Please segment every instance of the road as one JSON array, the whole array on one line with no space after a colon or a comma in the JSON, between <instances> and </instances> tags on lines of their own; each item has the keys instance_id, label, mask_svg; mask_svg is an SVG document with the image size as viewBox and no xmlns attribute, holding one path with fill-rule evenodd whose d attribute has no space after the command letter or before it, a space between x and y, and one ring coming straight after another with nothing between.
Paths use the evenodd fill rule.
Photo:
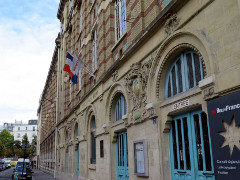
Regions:
<instances>
[{"instance_id":1,"label":"road","mask_svg":"<svg viewBox=\"0 0 240 180\"><path fill-rule=\"evenodd\" d=\"M9 168L11 169L7 169L5 170L0 172L0 180L11 180L12 178L11 179L12 176L13 168Z\"/></svg>"},{"instance_id":2,"label":"road","mask_svg":"<svg viewBox=\"0 0 240 180\"><path fill-rule=\"evenodd\" d=\"M34 171L32 180L57 180L55 179L51 176L43 172L36 169L33 169L33 171ZM9 169L7 169L3 171L0 172L0 180L11 180L12 178L13 168Z\"/></svg>"}]
</instances>

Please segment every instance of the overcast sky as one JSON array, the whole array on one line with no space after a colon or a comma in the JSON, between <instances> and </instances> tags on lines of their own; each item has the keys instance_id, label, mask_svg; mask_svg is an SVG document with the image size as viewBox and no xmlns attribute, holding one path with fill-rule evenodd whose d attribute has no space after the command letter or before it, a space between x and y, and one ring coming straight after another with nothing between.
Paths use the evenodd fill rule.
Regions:
<instances>
[{"instance_id":1,"label":"overcast sky","mask_svg":"<svg viewBox=\"0 0 240 180\"><path fill-rule=\"evenodd\" d=\"M13 122L16 120L22 120L24 123L31 119L37 119L37 110L39 103L39 99L44 87L50 65L52 58L55 45L55 40L59 31L59 21L56 16L59 3L59 0L0 0L0 126L5 122Z\"/></svg>"}]
</instances>

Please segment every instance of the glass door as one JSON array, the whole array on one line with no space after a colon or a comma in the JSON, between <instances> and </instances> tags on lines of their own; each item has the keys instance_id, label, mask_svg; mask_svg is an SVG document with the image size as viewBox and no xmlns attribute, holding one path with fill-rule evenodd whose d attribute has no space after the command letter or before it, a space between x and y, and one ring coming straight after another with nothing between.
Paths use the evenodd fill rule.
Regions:
<instances>
[{"instance_id":1,"label":"glass door","mask_svg":"<svg viewBox=\"0 0 240 180\"><path fill-rule=\"evenodd\" d=\"M172 180L182 179L180 180L214 180L212 156L209 127L207 117L205 113L201 111L194 111L178 116L174 117L173 120L170 131L170 147Z\"/></svg>"},{"instance_id":2,"label":"glass door","mask_svg":"<svg viewBox=\"0 0 240 180\"><path fill-rule=\"evenodd\" d=\"M78 144L77 151L77 161L76 172L77 180L78 180L79 174L79 146Z\"/></svg>"},{"instance_id":3,"label":"glass door","mask_svg":"<svg viewBox=\"0 0 240 180\"><path fill-rule=\"evenodd\" d=\"M129 179L128 166L128 155L127 138L127 133L125 130L124 132L118 133L118 135L116 145L116 179L119 180L127 180Z\"/></svg>"}]
</instances>

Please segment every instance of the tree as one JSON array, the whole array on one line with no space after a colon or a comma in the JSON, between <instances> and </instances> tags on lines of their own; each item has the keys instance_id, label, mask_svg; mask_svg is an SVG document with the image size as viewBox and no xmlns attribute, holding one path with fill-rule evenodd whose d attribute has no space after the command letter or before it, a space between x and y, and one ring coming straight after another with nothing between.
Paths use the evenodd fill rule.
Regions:
<instances>
[{"instance_id":1,"label":"tree","mask_svg":"<svg viewBox=\"0 0 240 180\"><path fill-rule=\"evenodd\" d=\"M29 142L27 134L26 133L23 137L22 142L22 148L24 152L24 156L27 157L29 157L30 154L29 149Z\"/></svg>"},{"instance_id":2,"label":"tree","mask_svg":"<svg viewBox=\"0 0 240 180\"><path fill-rule=\"evenodd\" d=\"M14 156L21 157L23 157L23 153L21 141L17 140L15 140L14 143Z\"/></svg>"},{"instance_id":3,"label":"tree","mask_svg":"<svg viewBox=\"0 0 240 180\"><path fill-rule=\"evenodd\" d=\"M14 151L13 146L14 139L13 135L11 135L9 131L5 129L0 133L1 148L0 146L0 155L3 156L7 156L9 157L14 155Z\"/></svg>"},{"instance_id":4,"label":"tree","mask_svg":"<svg viewBox=\"0 0 240 180\"><path fill-rule=\"evenodd\" d=\"M31 146L32 148L32 152L31 153L32 157L36 155L36 151L37 141L37 137L35 134L32 140Z\"/></svg>"},{"instance_id":5,"label":"tree","mask_svg":"<svg viewBox=\"0 0 240 180\"><path fill-rule=\"evenodd\" d=\"M15 140L14 143L14 149L21 149L22 148L21 141L17 140Z\"/></svg>"}]
</instances>

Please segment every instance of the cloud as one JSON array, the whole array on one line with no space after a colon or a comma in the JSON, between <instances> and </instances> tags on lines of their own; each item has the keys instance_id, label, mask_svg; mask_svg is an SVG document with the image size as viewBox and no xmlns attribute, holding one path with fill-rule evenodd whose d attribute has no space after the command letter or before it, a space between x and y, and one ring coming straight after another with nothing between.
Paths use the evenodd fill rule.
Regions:
<instances>
[{"instance_id":1,"label":"cloud","mask_svg":"<svg viewBox=\"0 0 240 180\"><path fill-rule=\"evenodd\" d=\"M16 119L19 120L23 120L36 119L39 98L45 83L52 58L55 45L55 39L57 36L59 29L59 23L56 17L58 5L59 1L45 0L38 1L36 0L22 0L20 6L19 0L15 0L15 6L19 5L19 8L14 7L13 3L6 2L7 0L1 0L0 5L0 64L1 62L0 71L0 82L1 86L0 91L0 124L7 121L12 122ZM9 10L12 9L17 10L13 14L9 15ZM4 1L4 8L2 5Z\"/></svg>"}]
</instances>

